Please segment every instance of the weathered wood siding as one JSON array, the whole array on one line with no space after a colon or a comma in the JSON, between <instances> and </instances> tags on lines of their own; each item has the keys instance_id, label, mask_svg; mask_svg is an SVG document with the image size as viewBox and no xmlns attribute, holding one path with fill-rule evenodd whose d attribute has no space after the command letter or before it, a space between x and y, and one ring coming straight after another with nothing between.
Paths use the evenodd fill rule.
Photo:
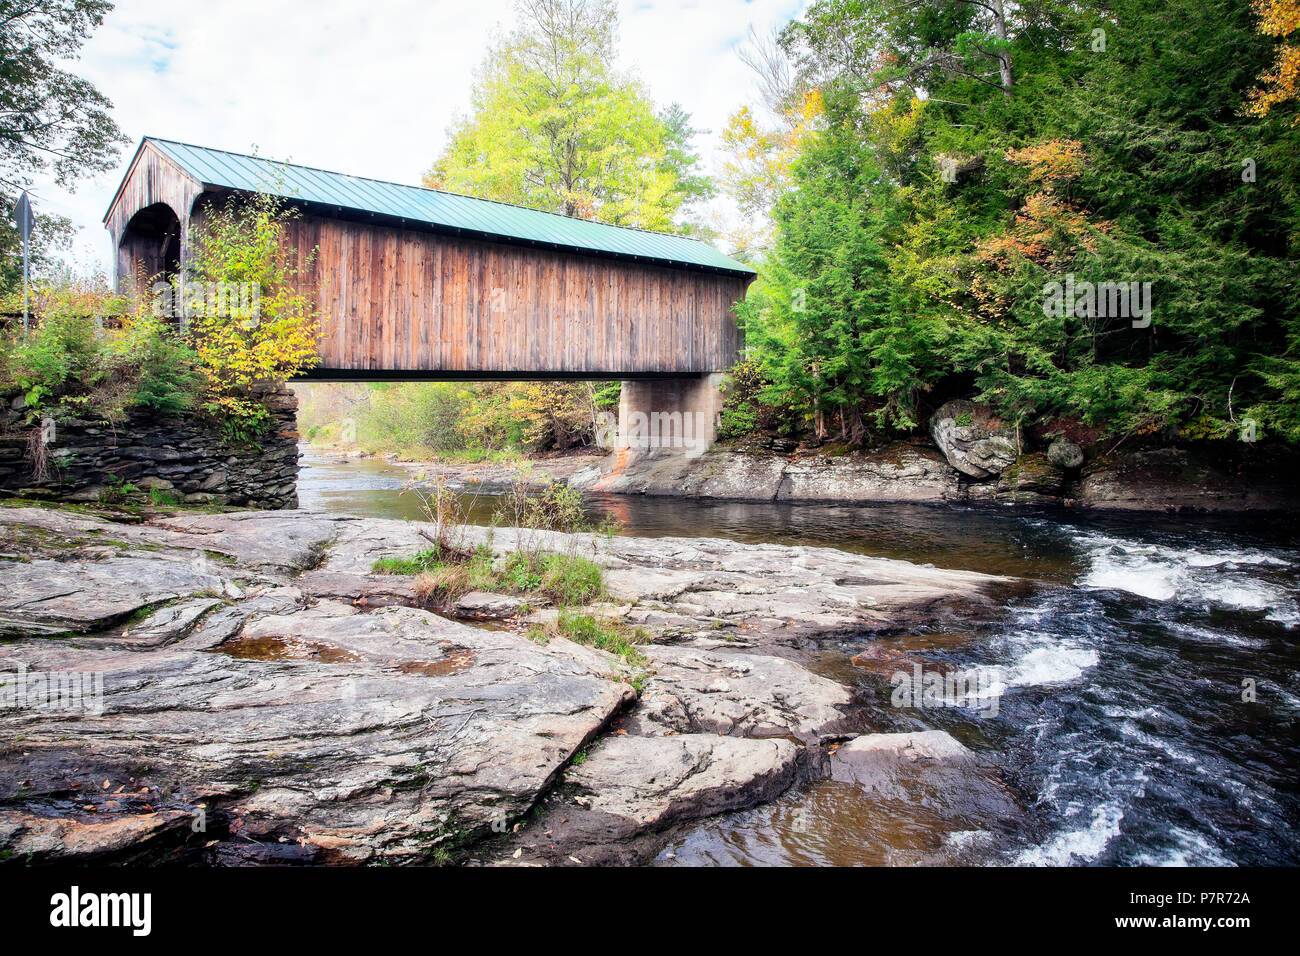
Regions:
<instances>
[{"instance_id":1,"label":"weathered wood siding","mask_svg":"<svg viewBox=\"0 0 1300 956\"><path fill-rule=\"evenodd\" d=\"M454 237L426 230L334 217L314 207L291 221L289 243L296 250L302 286L315 296L322 323L320 377L417 376L434 377L621 376L707 373L727 368L736 360L741 345L731 306L744 295L752 277L645 264L634 261ZM202 217L204 188L147 142L129 172L104 222L114 240L118 282L124 282L139 269L158 271L156 243L132 238L129 224L138 211L163 203L177 215L183 235Z\"/></svg>"},{"instance_id":2,"label":"weathered wood siding","mask_svg":"<svg viewBox=\"0 0 1300 956\"><path fill-rule=\"evenodd\" d=\"M356 371L539 374L705 373L727 368L735 361L740 343L731 307L744 294L750 279L457 238L420 231L307 216L293 224L291 242L297 250L304 287L314 293L322 320L322 370Z\"/></svg>"},{"instance_id":3,"label":"weathered wood siding","mask_svg":"<svg viewBox=\"0 0 1300 956\"><path fill-rule=\"evenodd\" d=\"M203 187L150 144L146 143L135 159L116 196L105 220L105 225L113 240L115 276L119 283L128 281L141 271L148 277L161 269L158 250L145 243L133 243L126 234L131 219L139 212L155 204L167 205L177 217L183 236L188 228L190 214L195 200L203 191Z\"/></svg>"}]
</instances>

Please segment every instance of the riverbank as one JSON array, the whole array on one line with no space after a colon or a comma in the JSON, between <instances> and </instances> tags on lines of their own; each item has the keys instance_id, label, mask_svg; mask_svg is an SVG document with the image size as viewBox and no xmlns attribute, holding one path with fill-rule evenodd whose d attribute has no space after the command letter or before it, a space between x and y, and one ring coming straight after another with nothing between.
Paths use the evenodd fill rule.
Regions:
<instances>
[{"instance_id":1,"label":"riverbank","mask_svg":"<svg viewBox=\"0 0 1300 956\"><path fill-rule=\"evenodd\" d=\"M549 479L567 484L574 476L603 462L608 456L594 449L585 449L574 452L532 456L526 455L505 456L481 461L424 460L394 453L374 454L354 448L335 446L318 446L307 443L300 446L300 454L310 454L316 461L334 464L354 462L371 462L402 469L413 479L418 476L427 481L443 479L457 486L468 486L486 493L492 493L509 488L520 478L521 470L528 472L530 482L536 484Z\"/></svg>"},{"instance_id":2,"label":"riverbank","mask_svg":"<svg viewBox=\"0 0 1300 956\"><path fill-rule=\"evenodd\" d=\"M855 452L839 455L753 454L718 447L696 459L662 452L609 459L601 464L578 471L568 482L580 490L610 493L792 502L906 503L1056 506L1078 509L1178 513L1295 512L1300 506L1293 479L1296 459L1280 453L1262 452L1219 458L1207 450L1166 447L1139 448L1090 458L1074 469L1060 467L1044 453L1025 455L998 475L974 481L951 466L940 451L922 440L899 442L873 452Z\"/></svg>"},{"instance_id":3,"label":"riverbank","mask_svg":"<svg viewBox=\"0 0 1300 956\"><path fill-rule=\"evenodd\" d=\"M1141 447L1090 457L1073 470L1059 466L1042 453L1026 455L995 477L976 481L958 471L932 443L920 439L892 444L878 451L840 454L742 452L720 446L693 460L675 452L563 455L501 463L401 462L395 455L377 459L429 478L437 477L488 493L507 488L525 463L536 481L556 480L588 493L765 502L977 504L1067 508L1076 510L1197 514L1296 513L1300 508L1293 478L1300 460L1277 449ZM315 449L321 459L345 461L371 458L337 449Z\"/></svg>"},{"instance_id":4,"label":"riverbank","mask_svg":"<svg viewBox=\"0 0 1300 956\"><path fill-rule=\"evenodd\" d=\"M914 748L937 748L936 769L980 764L955 741L884 735L859 749L840 746L865 735L860 700L843 684L808 670L806 648L843 633L888 633L934 619L992 615L1011 580L813 548L749 545L715 539L647 539L526 533L528 548L581 555L603 568L605 596L597 606L572 610L643 634L634 662L557 636L539 644L535 628L557 619L557 610L466 596L473 624L419 608L408 579L374 574L375 562L428 549L418 524L302 512L173 515L127 525L83 513L15 506L0 510L0 632L6 640L5 691L23 687L28 704L0 709L0 858L32 862L351 863L642 863L691 822L772 800L802 782L868 765L900 787L916 787ZM69 675L94 678L74 704L30 704ZM507 556L522 544L512 532L466 529L467 539ZM974 814L1005 789L989 777L961 807Z\"/></svg>"}]
</instances>

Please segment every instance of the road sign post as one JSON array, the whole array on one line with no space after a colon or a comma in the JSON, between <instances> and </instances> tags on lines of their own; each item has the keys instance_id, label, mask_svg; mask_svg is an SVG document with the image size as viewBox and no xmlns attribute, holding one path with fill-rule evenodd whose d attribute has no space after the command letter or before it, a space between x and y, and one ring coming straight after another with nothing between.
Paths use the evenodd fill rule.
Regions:
<instances>
[{"instance_id":1,"label":"road sign post","mask_svg":"<svg viewBox=\"0 0 1300 956\"><path fill-rule=\"evenodd\" d=\"M28 195L24 190L14 208L14 215L22 243L23 265L23 326L25 333L29 328L28 298L29 294L29 244L30 236L34 223L34 216Z\"/></svg>"}]
</instances>

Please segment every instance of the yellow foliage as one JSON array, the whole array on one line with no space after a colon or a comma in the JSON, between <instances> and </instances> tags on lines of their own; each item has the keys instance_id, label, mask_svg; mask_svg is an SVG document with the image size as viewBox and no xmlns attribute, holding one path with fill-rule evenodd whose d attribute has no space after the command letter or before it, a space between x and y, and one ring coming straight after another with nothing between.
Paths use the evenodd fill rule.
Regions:
<instances>
[{"instance_id":1,"label":"yellow foliage","mask_svg":"<svg viewBox=\"0 0 1300 956\"><path fill-rule=\"evenodd\" d=\"M1017 150L1009 150L1004 157L1011 163L1027 167L1029 182L1048 187L1075 181L1084 170L1084 154L1082 144L1073 140L1052 139Z\"/></svg>"},{"instance_id":2,"label":"yellow foliage","mask_svg":"<svg viewBox=\"0 0 1300 956\"><path fill-rule=\"evenodd\" d=\"M749 107L742 107L731 117L721 136L721 147L730 157L724 165L723 182L746 213L765 213L789 186L792 168L806 142L820 130L825 109L821 89L813 88L796 97L774 120L770 126L765 126Z\"/></svg>"},{"instance_id":3,"label":"yellow foliage","mask_svg":"<svg viewBox=\"0 0 1300 956\"><path fill-rule=\"evenodd\" d=\"M284 222L291 214L270 197L259 197L212 213L193 235L192 276L203 283L250 284L259 292L255 315L241 314L210 300L188 301L186 305L190 341L208 388L206 407L239 434L256 430L266 412L255 396L257 388L280 385L318 362L319 325L312 298L296 288L296 251L288 247Z\"/></svg>"},{"instance_id":4,"label":"yellow foliage","mask_svg":"<svg viewBox=\"0 0 1300 956\"><path fill-rule=\"evenodd\" d=\"M1279 49L1273 68L1260 76L1261 86L1251 93L1247 114L1265 117L1272 109L1300 96L1300 43L1286 42ZM1300 0L1254 0L1253 6L1260 19L1258 28L1260 33L1282 39L1290 37L1300 29ZM1300 113L1291 123L1300 126Z\"/></svg>"}]
</instances>

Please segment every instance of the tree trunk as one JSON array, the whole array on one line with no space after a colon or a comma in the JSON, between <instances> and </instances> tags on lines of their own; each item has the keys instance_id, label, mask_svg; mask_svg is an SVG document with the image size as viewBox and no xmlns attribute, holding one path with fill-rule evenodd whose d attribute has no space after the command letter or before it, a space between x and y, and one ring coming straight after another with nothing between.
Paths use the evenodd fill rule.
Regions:
<instances>
[{"instance_id":1,"label":"tree trunk","mask_svg":"<svg viewBox=\"0 0 1300 956\"><path fill-rule=\"evenodd\" d=\"M1005 45L1008 35L1003 0L989 0L994 16L994 32L998 39ZM1013 85L1010 55L1000 51L997 55L1002 88L1005 95L1009 96Z\"/></svg>"}]
</instances>

